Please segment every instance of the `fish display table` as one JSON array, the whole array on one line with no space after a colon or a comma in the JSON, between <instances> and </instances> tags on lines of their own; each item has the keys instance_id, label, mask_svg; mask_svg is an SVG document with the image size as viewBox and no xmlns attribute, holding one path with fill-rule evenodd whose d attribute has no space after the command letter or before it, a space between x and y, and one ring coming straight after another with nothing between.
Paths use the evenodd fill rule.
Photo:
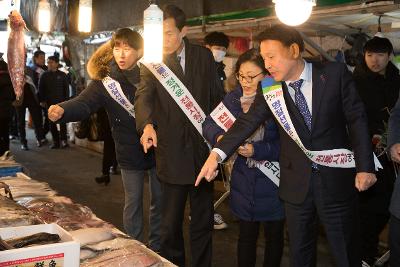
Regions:
<instances>
[{"instance_id":1,"label":"fish display table","mask_svg":"<svg viewBox=\"0 0 400 267\"><path fill-rule=\"evenodd\" d=\"M74 240L80 243L80 266L86 267L125 266L148 267L146 266L162 267L176 266L171 263L146 247L140 242L129 237L115 227L111 224L100 219L86 206L74 202L69 198L57 195L57 192L51 189L47 183L37 181L29 177L22 173L17 173L17 177L0 177L0 187L7 187L11 192L13 200L10 197L0 196L0 228L48 223L56 223L71 234Z\"/></svg>"},{"instance_id":2,"label":"fish display table","mask_svg":"<svg viewBox=\"0 0 400 267\"><path fill-rule=\"evenodd\" d=\"M9 176L15 176L17 172L22 172L22 166L15 161L13 157L8 150L4 155L0 156L0 177Z\"/></svg>"}]
</instances>

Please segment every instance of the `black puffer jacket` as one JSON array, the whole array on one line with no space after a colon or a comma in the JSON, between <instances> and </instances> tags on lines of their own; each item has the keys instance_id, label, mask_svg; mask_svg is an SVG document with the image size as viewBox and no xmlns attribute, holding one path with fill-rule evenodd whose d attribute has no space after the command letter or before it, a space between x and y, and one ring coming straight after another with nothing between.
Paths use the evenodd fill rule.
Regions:
<instances>
[{"instance_id":1,"label":"black puffer jacket","mask_svg":"<svg viewBox=\"0 0 400 267\"><path fill-rule=\"evenodd\" d=\"M381 75L370 71L365 63L355 68L353 75L356 85L357 90L365 106L368 118L369 130L371 135L376 134L382 134L384 131L384 122L387 123L389 118L389 112L394 106L399 96L400 80L399 70L390 62L387 67L385 75Z\"/></svg>"},{"instance_id":2,"label":"black puffer jacket","mask_svg":"<svg viewBox=\"0 0 400 267\"><path fill-rule=\"evenodd\" d=\"M65 110L63 118L60 120L65 122L72 121L79 121L84 119L102 107L106 109L109 119L116 148L117 161L122 169L146 170L155 166L155 163L153 151L145 154L140 143L140 137L136 130L136 120L110 96L103 85L101 80L109 73L109 76L119 82L125 95L131 103L133 103L136 90L134 84L139 82L139 68L137 67L129 71L121 71L114 60L108 61L111 50L103 46L93 56L88 65L88 71L93 80L81 94L75 98L60 104Z\"/></svg>"}]
</instances>

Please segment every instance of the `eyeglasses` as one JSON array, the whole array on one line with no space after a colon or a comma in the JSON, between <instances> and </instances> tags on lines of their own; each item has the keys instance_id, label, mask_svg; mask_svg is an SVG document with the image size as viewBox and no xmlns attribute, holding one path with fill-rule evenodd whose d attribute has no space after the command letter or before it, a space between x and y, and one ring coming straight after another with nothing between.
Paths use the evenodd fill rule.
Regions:
<instances>
[{"instance_id":1,"label":"eyeglasses","mask_svg":"<svg viewBox=\"0 0 400 267\"><path fill-rule=\"evenodd\" d=\"M261 74L265 73L263 72L261 72L253 76L245 76L238 73L236 75L236 79L241 82L247 81L245 82L251 83L253 82L253 78L254 79Z\"/></svg>"}]
</instances>

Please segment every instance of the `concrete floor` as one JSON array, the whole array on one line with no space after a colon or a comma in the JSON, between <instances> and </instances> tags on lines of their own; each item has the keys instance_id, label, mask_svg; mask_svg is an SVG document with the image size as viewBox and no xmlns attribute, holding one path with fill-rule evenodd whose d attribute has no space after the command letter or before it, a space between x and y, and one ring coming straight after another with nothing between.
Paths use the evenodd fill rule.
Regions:
<instances>
[{"instance_id":1,"label":"concrete floor","mask_svg":"<svg viewBox=\"0 0 400 267\"><path fill-rule=\"evenodd\" d=\"M11 141L11 150L18 162L22 164L26 173L31 177L37 180L46 182L61 195L69 197L75 201L91 208L98 217L113 224L123 231L122 216L124 197L122 183L120 175L114 175L110 184L107 186L95 184L94 178L101 173L101 154L73 145L66 149L50 150L48 146L37 148L32 129L27 131L29 151L21 151L19 141ZM236 246L238 235L238 224L230 212L227 199L220 206L217 210L230 226L224 230L215 230L213 236L213 266L218 267L236 266ZM330 255L328 245L324 237L320 235L318 247L318 267L328 267L335 266ZM257 250L257 266L262 266L264 248L262 234L260 234ZM281 266L289 266L287 239ZM223 192L223 186L217 184L215 194L217 200ZM188 220L186 219L184 224L185 238L188 241ZM144 200L145 212L149 206L149 194L147 193ZM148 192L148 185L146 181L144 192ZM189 245L185 244L186 250L189 251ZM147 221L144 231L147 232Z\"/></svg>"}]
</instances>

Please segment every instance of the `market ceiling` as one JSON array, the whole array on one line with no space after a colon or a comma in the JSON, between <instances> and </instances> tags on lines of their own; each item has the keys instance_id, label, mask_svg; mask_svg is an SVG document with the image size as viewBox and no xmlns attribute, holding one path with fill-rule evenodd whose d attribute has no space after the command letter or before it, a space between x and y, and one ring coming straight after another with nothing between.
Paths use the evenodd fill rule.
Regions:
<instances>
[{"instance_id":1,"label":"market ceiling","mask_svg":"<svg viewBox=\"0 0 400 267\"><path fill-rule=\"evenodd\" d=\"M399 1L361 1L339 0L317 0L317 5L309 21L301 26L301 30L309 35L333 34L344 35L362 31L373 35L377 30L379 17L382 26L382 30L394 37L400 37L400 8ZM274 12L272 0L228 0L224 1L206 0L195 0L187 1L183 0L167 1L159 0L159 6L169 3L173 3L183 8L188 18L188 23L191 27L189 33L193 35L200 35L213 30L222 30L238 36L247 36L249 31L253 33L263 29L267 26L278 22ZM93 4L93 30L91 34L104 31L111 31L121 27L138 26L142 25L143 11L148 5L147 1L107 0L95 0ZM53 30L67 32L72 35L77 35L76 25L79 0L50 0L53 17ZM31 30L36 28L36 17L38 0L21 0L21 12Z\"/></svg>"}]
</instances>

